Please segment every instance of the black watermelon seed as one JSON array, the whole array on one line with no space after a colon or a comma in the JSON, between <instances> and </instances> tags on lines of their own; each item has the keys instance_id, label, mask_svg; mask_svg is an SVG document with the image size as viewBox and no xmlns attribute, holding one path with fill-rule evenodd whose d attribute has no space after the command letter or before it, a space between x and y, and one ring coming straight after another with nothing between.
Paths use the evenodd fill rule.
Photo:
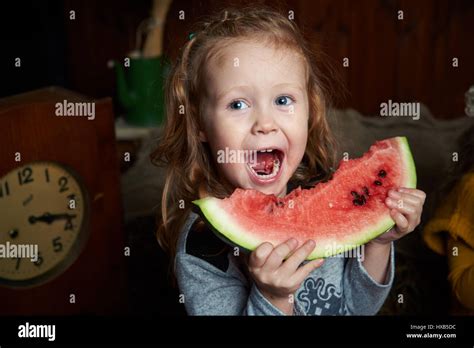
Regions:
<instances>
[{"instance_id":1,"label":"black watermelon seed","mask_svg":"<svg viewBox=\"0 0 474 348\"><path fill-rule=\"evenodd\" d=\"M359 197L353 200L353 204L357 206L361 206L365 204L366 203L366 199L365 196L359 196Z\"/></svg>"},{"instance_id":2,"label":"black watermelon seed","mask_svg":"<svg viewBox=\"0 0 474 348\"><path fill-rule=\"evenodd\" d=\"M374 180L374 184L377 186L381 186L382 184L380 181L376 180L375 182Z\"/></svg>"},{"instance_id":3,"label":"black watermelon seed","mask_svg":"<svg viewBox=\"0 0 474 348\"><path fill-rule=\"evenodd\" d=\"M358 198L360 195L355 191L351 191L351 193L353 197Z\"/></svg>"},{"instance_id":4,"label":"black watermelon seed","mask_svg":"<svg viewBox=\"0 0 474 348\"><path fill-rule=\"evenodd\" d=\"M383 178L384 177L386 176L386 171L382 169L382 170L379 171L378 176Z\"/></svg>"},{"instance_id":5,"label":"black watermelon seed","mask_svg":"<svg viewBox=\"0 0 474 348\"><path fill-rule=\"evenodd\" d=\"M369 194L368 188L365 186L363 188L364 193L368 196Z\"/></svg>"}]
</instances>

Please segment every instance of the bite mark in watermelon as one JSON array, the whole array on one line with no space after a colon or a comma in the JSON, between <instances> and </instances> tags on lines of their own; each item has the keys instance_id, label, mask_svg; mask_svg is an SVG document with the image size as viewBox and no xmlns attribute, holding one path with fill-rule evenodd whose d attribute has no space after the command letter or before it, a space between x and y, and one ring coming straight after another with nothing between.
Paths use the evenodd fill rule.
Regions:
<instances>
[{"instance_id":1,"label":"bite mark in watermelon","mask_svg":"<svg viewBox=\"0 0 474 348\"><path fill-rule=\"evenodd\" d=\"M376 142L362 157L345 161L341 161L337 170L330 181L318 184L310 189L296 189L283 198L264 194L256 190L236 189L230 197L222 199L207 197L193 202L199 207L204 217L217 233L226 240L247 250L253 250L264 242L270 242L275 246L293 237L302 243L311 238L317 243L314 250L307 259L312 259L332 256L355 248L375 238L395 225L390 215L390 210L384 203L390 189L401 187L416 188L416 171L412 155L406 137L396 137Z\"/></svg>"}]
</instances>

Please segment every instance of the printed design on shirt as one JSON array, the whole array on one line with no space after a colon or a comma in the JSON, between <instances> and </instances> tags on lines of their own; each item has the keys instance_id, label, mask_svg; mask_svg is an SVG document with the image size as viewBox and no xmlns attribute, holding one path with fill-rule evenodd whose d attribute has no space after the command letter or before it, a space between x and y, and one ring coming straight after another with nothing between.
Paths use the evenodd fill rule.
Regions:
<instances>
[{"instance_id":1,"label":"printed design on shirt","mask_svg":"<svg viewBox=\"0 0 474 348\"><path fill-rule=\"evenodd\" d=\"M303 289L298 293L297 298L305 309L306 314L311 315L344 315L342 307L342 292L338 291L335 285L330 283L326 284L324 278L319 278L315 280L313 278L309 278L304 281Z\"/></svg>"}]
</instances>

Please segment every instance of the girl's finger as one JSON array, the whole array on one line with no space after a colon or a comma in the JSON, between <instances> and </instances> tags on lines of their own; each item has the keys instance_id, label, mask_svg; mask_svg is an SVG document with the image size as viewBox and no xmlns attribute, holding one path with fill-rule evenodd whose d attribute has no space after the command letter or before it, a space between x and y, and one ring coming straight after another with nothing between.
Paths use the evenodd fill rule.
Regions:
<instances>
[{"instance_id":1,"label":"girl's finger","mask_svg":"<svg viewBox=\"0 0 474 348\"><path fill-rule=\"evenodd\" d=\"M394 220L399 231L404 232L408 231L409 225L409 223L406 217L397 210L396 209L392 209L390 212L392 219Z\"/></svg>"},{"instance_id":2,"label":"girl's finger","mask_svg":"<svg viewBox=\"0 0 474 348\"><path fill-rule=\"evenodd\" d=\"M249 262L249 266L253 268L258 268L262 267L273 249L273 245L271 243L265 242L267 243L263 243L256 248L250 255Z\"/></svg>"},{"instance_id":3,"label":"girl's finger","mask_svg":"<svg viewBox=\"0 0 474 348\"><path fill-rule=\"evenodd\" d=\"M290 279L295 284L301 284L313 270L319 267L324 263L324 259L315 259L298 268L298 270L294 273L293 274Z\"/></svg>"},{"instance_id":4,"label":"girl's finger","mask_svg":"<svg viewBox=\"0 0 474 348\"><path fill-rule=\"evenodd\" d=\"M393 199L397 201L401 199L402 200L411 203L412 205L419 206L423 205L423 202L421 198L415 195L408 193L404 193L393 190L388 191L388 196Z\"/></svg>"},{"instance_id":5,"label":"girl's finger","mask_svg":"<svg viewBox=\"0 0 474 348\"><path fill-rule=\"evenodd\" d=\"M408 188L401 187L397 189L399 190L397 191L404 193L408 193L416 196L420 198L424 204L426 197L426 193L422 191L421 190Z\"/></svg>"},{"instance_id":6,"label":"girl's finger","mask_svg":"<svg viewBox=\"0 0 474 348\"><path fill-rule=\"evenodd\" d=\"M413 205L412 203L408 203L403 200L399 200L395 206L393 201L386 204L391 208L395 209L404 215L409 225L409 229L413 230L419 223L422 212L422 205L418 204L419 205Z\"/></svg>"},{"instance_id":7,"label":"girl's finger","mask_svg":"<svg viewBox=\"0 0 474 348\"><path fill-rule=\"evenodd\" d=\"M309 256L314 249L316 245L313 240L308 240L291 255L283 264L280 268L282 273L285 273L290 275L294 273L298 268L303 261Z\"/></svg>"},{"instance_id":8,"label":"girl's finger","mask_svg":"<svg viewBox=\"0 0 474 348\"><path fill-rule=\"evenodd\" d=\"M266 270L272 270L277 268L281 265L283 261L296 247L299 243L293 238L290 239L274 248L273 250L267 258L263 266Z\"/></svg>"},{"instance_id":9,"label":"girl's finger","mask_svg":"<svg viewBox=\"0 0 474 348\"><path fill-rule=\"evenodd\" d=\"M402 199L396 200L393 199L389 197L384 201L389 208L398 210L400 212L407 215L416 215L419 211L420 207Z\"/></svg>"}]
</instances>

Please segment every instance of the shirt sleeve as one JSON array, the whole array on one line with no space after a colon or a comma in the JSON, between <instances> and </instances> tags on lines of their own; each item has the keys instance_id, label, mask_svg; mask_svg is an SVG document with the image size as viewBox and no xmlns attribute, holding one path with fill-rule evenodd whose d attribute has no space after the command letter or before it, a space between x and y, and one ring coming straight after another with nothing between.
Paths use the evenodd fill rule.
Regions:
<instances>
[{"instance_id":1,"label":"shirt sleeve","mask_svg":"<svg viewBox=\"0 0 474 348\"><path fill-rule=\"evenodd\" d=\"M344 305L346 310L346 314L351 315L374 315L379 311L386 299L390 291L394 279L395 267L394 245L392 241L391 245L390 258L386 280L383 284L379 283L372 278L364 267L360 258L351 258L347 260L344 271L343 282Z\"/></svg>"},{"instance_id":2,"label":"shirt sleeve","mask_svg":"<svg viewBox=\"0 0 474 348\"><path fill-rule=\"evenodd\" d=\"M260 292L255 284L250 284L244 279L222 271L203 260L191 255L182 252L177 254L176 259L176 274L179 288L182 296L184 294L184 303L186 310L189 315L232 315L236 316L243 315L255 316L264 315L284 315L284 313L270 303Z\"/></svg>"}]
</instances>

